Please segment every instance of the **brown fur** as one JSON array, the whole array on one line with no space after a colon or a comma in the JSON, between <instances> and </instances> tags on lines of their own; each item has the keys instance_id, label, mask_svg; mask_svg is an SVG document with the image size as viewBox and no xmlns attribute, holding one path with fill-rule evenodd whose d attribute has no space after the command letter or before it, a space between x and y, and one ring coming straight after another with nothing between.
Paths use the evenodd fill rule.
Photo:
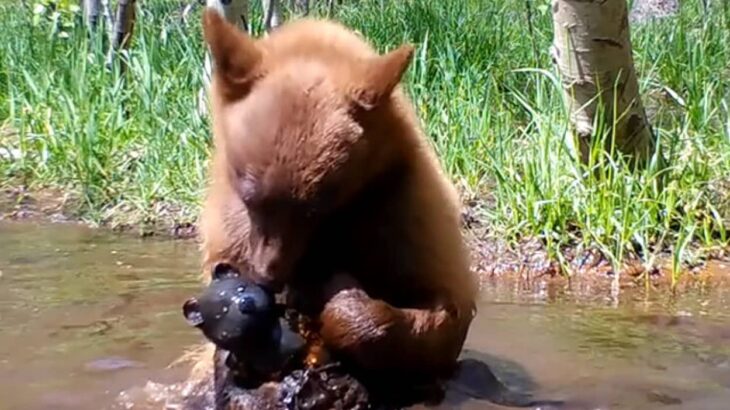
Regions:
<instances>
[{"instance_id":1,"label":"brown fur","mask_svg":"<svg viewBox=\"0 0 730 410\"><path fill-rule=\"evenodd\" d=\"M443 174L434 151L422 133L410 103L398 84L412 57L412 47L405 45L385 55L378 55L364 40L337 23L307 19L290 22L263 39L254 40L225 22L213 11L204 14L204 31L215 65L211 94L215 149L211 170L211 180L201 222L205 271L221 260L256 273L253 279L289 291L291 304L320 318L322 335L327 347L370 372L418 372L424 375L438 375L453 368L473 316L477 286L469 266L468 253L460 231L459 198L453 186Z\"/></svg>"}]
</instances>

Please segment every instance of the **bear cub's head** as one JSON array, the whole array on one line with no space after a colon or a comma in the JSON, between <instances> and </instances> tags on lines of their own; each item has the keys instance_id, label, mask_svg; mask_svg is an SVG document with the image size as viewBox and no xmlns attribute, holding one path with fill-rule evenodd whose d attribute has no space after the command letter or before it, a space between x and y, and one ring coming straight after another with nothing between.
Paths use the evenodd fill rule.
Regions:
<instances>
[{"instance_id":1,"label":"bear cub's head","mask_svg":"<svg viewBox=\"0 0 730 410\"><path fill-rule=\"evenodd\" d=\"M290 278L294 265L303 254L314 230L331 214L350 200L365 184L393 144L386 141L398 133L387 124L393 112L391 97L412 57L413 47L406 45L380 56L349 30L332 22L310 20L288 23L263 39L253 39L224 20L213 10L204 13L204 35L215 63L211 97L217 154L225 156L225 175L237 197L244 203L250 218L251 263L258 280L279 291Z\"/></svg>"}]
</instances>

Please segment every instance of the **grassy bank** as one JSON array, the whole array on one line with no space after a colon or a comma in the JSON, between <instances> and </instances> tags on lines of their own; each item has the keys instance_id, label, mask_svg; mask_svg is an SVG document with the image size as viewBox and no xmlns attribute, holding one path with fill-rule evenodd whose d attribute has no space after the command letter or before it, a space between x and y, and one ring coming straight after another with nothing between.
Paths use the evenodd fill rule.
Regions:
<instances>
[{"instance_id":1,"label":"grassy bank","mask_svg":"<svg viewBox=\"0 0 730 410\"><path fill-rule=\"evenodd\" d=\"M661 172L654 168L632 175L597 152L589 168L579 163L566 136L567 118L548 52L552 31L548 1L533 1L530 31L524 2L468 0L382 2L372 0L353 2L339 8L336 17L362 32L383 50L406 40L418 45L417 55L406 81L427 129L450 175L484 204L481 215L491 232L510 242L539 236L556 258L565 246L598 247L616 263L634 252L647 263L659 251L673 250L678 261L702 254L691 251L726 244L730 197L730 17L718 1L705 14L700 0L683 1L679 17L633 27L632 34L642 92L671 167ZM5 185L59 186L78 199L77 212L88 220L138 224L161 218L177 221L194 221L204 185L210 138L208 119L198 111L203 50L198 9L184 22L179 2L157 0L143 3L132 49L128 81L103 69L103 47L86 39L83 29L59 25L41 17L35 25L31 5L26 8L4 0L0 6L0 151L0 177ZM664 175L664 189L658 189L658 175ZM75 17L71 13L60 16L70 23Z\"/></svg>"}]
</instances>

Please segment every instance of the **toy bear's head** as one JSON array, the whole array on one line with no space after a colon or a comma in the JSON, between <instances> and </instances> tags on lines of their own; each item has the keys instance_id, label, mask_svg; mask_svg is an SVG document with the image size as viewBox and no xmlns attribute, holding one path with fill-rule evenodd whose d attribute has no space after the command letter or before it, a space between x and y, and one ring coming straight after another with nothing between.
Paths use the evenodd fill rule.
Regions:
<instances>
[{"instance_id":1,"label":"toy bear's head","mask_svg":"<svg viewBox=\"0 0 730 410\"><path fill-rule=\"evenodd\" d=\"M271 333L277 331L279 312L273 294L264 288L246 280L235 268L225 263L219 263L213 268L211 284L197 297L188 299L183 306L183 314L189 324L200 329L208 339L223 349L234 351L256 347L272 339Z\"/></svg>"}]
</instances>

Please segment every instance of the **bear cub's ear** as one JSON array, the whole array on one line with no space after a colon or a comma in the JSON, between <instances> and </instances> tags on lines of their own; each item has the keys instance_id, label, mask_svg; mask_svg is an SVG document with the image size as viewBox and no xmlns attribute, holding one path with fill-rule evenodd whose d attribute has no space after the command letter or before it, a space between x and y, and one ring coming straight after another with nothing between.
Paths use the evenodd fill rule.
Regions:
<instances>
[{"instance_id":1,"label":"bear cub's ear","mask_svg":"<svg viewBox=\"0 0 730 410\"><path fill-rule=\"evenodd\" d=\"M255 78L256 72L262 58L262 52L251 37L226 20L215 10L208 8L203 12L203 30L204 38L209 48L214 65L213 69L220 77L228 87L239 87L247 85Z\"/></svg>"},{"instance_id":2,"label":"bear cub's ear","mask_svg":"<svg viewBox=\"0 0 730 410\"><path fill-rule=\"evenodd\" d=\"M413 46L408 44L404 44L396 49L384 55L379 56L368 61L363 65L364 71L362 78L353 91L351 96L355 103L366 110L370 110L386 99L389 98L394 89L400 82L403 75L411 62L414 50Z\"/></svg>"}]
</instances>

